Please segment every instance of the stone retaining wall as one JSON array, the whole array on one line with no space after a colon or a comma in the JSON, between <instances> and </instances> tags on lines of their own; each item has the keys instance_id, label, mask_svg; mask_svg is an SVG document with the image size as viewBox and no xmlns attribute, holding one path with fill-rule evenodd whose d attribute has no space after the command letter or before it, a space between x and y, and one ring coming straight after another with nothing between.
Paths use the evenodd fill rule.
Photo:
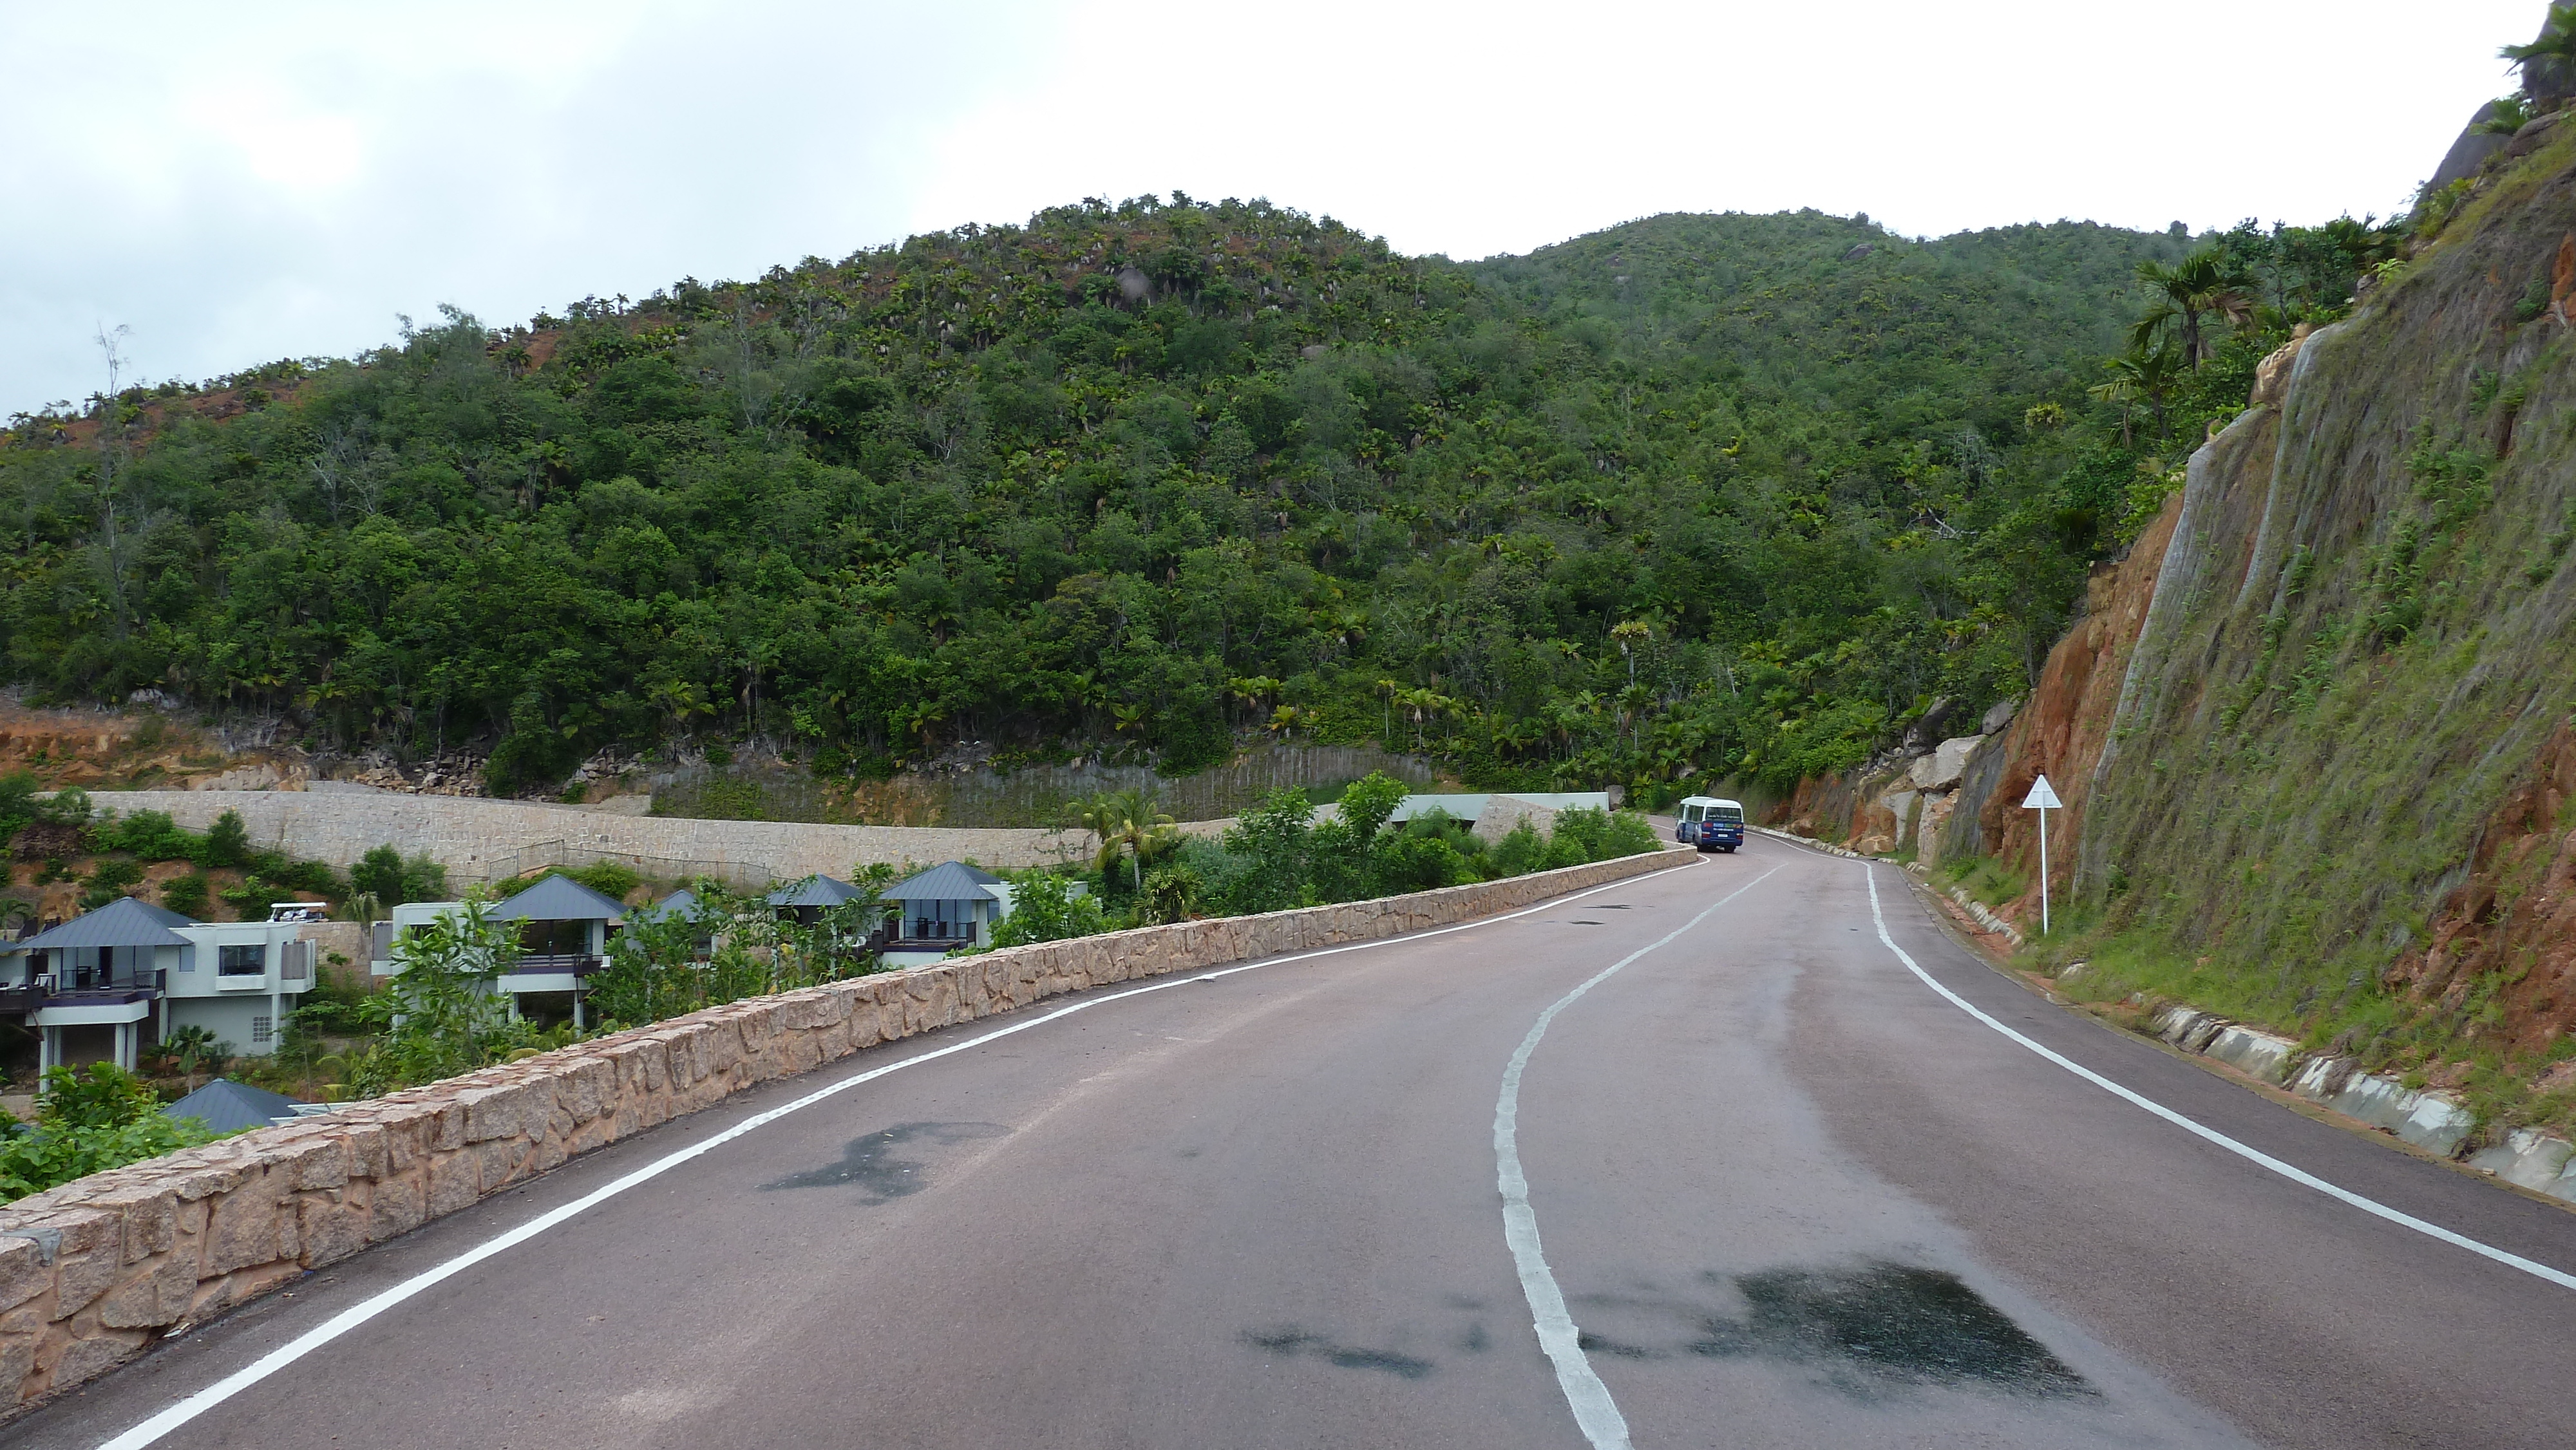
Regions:
<instances>
[{"instance_id":1,"label":"stone retaining wall","mask_svg":"<svg viewBox=\"0 0 2576 1450\"><path fill-rule=\"evenodd\" d=\"M1696 860L1692 852L1670 850L1498 881L1357 903L1154 927L1002 951L733 1003L86 1178L0 1208L0 1379L21 1403L94 1377L167 1335L607 1144L772 1080L811 1070L870 1046L1105 985L1457 923Z\"/></svg>"},{"instance_id":2,"label":"stone retaining wall","mask_svg":"<svg viewBox=\"0 0 2576 1450\"><path fill-rule=\"evenodd\" d=\"M494 880L541 865L579 865L610 858L665 880L708 873L750 886L817 873L847 878L858 863L921 864L970 858L991 869L1020 869L1087 854L1087 836L1041 829L923 828L626 816L534 802L353 791L98 791L92 804L124 814L147 810L165 812L180 826L203 832L227 809L239 812L254 843L303 858L344 866L374 847L391 843L405 854L423 853L447 868L455 885ZM1211 831L1219 823L1195 823L1184 830Z\"/></svg>"}]
</instances>

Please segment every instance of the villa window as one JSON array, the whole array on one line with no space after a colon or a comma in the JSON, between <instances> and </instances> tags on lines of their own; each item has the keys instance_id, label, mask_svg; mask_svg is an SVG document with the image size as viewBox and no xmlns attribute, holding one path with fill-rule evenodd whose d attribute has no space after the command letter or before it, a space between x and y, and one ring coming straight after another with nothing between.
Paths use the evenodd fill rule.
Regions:
<instances>
[{"instance_id":1,"label":"villa window","mask_svg":"<svg viewBox=\"0 0 2576 1450\"><path fill-rule=\"evenodd\" d=\"M520 932L520 948L523 955L533 957L571 957L588 955L590 948L590 921L576 920L529 920L522 925Z\"/></svg>"},{"instance_id":2,"label":"villa window","mask_svg":"<svg viewBox=\"0 0 2576 1450\"><path fill-rule=\"evenodd\" d=\"M260 1015L251 1018L251 1041L255 1044L265 1044L271 1040L273 1020L270 1016Z\"/></svg>"},{"instance_id":3,"label":"villa window","mask_svg":"<svg viewBox=\"0 0 2576 1450\"><path fill-rule=\"evenodd\" d=\"M263 944L224 945L219 948L218 970L220 975L229 976L264 975L267 968L267 946Z\"/></svg>"}]
</instances>

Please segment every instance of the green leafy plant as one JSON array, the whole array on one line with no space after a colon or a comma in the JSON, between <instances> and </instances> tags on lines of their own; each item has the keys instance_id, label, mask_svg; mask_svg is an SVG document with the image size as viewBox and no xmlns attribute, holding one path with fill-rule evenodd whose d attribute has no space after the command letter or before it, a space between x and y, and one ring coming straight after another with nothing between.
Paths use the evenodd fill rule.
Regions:
<instances>
[{"instance_id":1,"label":"green leafy plant","mask_svg":"<svg viewBox=\"0 0 2576 1450\"><path fill-rule=\"evenodd\" d=\"M560 873L613 900L623 900L641 884L641 877L632 869L614 861L601 861Z\"/></svg>"},{"instance_id":2,"label":"green leafy plant","mask_svg":"<svg viewBox=\"0 0 2576 1450\"><path fill-rule=\"evenodd\" d=\"M80 1067L55 1067L44 1073L33 1127L18 1126L0 1138L0 1201L18 1199L90 1174L154 1157L218 1137L195 1118L173 1119L161 1113L159 1100L143 1082L113 1065L103 1063Z\"/></svg>"},{"instance_id":3,"label":"green leafy plant","mask_svg":"<svg viewBox=\"0 0 2576 1450\"><path fill-rule=\"evenodd\" d=\"M128 894L145 879L145 870L142 863L127 858L102 858L94 863L92 870L84 880L83 910L94 910Z\"/></svg>"},{"instance_id":4,"label":"green leafy plant","mask_svg":"<svg viewBox=\"0 0 2576 1450\"><path fill-rule=\"evenodd\" d=\"M1090 895L1074 895L1066 878L1050 872L1028 872L1013 878L1014 892L1011 912L993 929L992 944L996 949L1091 935L1110 929L1110 924L1098 900Z\"/></svg>"},{"instance_id":5,"label":"green leafy plant","mask_svg":"<svg viewBox=\"0 0 2576 1450\"><path fill-rule=\"evenodd\" d=\"M2475 133L2511 136L2532 119L2534 114L2526 97L2518 91L2495 99L2490 103L2488 111L2471 128Z\"/></svg>"},{"instance_id":6,"label":"green leafy plant","mask_svg":"<svg viewBox=\"0 0 2576 1450\"><path fill-rule=\"evenodd\" d=\"M405 859L391 844L371 848L349 871L349 889L372 896L380 908L385 908L406 903L449 899L445 868L422 852Z\"/></svg>"},{"instance_id":7,"label":"green leafy plant","mask_svg":"<svg viewBox=\"0 0 2576 1450\"><path fill-rule=\"evenodd\" d=\"M394 973L383 992L369 995L356 1013L378 1036L350 1066L349 1084L360 1096L375 1096L395 1088L439 1080L494 1062L526 1042L530 1029L511 1018L509 998L496 988L519 954L516 925L493 916L490 901L470 896L454 913L444 913L403 933L392 946Z\"/></svg>"},{"instance_id":8,"label":"green leafy plant","mask_svg":"<svg viewBox=\"0 0 2576 1450\"><path fill-rule=\"evenodd\" d=\"M186 876L174 876L168 881L162 881L162 906L185 917L204 917L211 881L206 881L206 873L192 871Z\"/></svg>"}]
</instances>

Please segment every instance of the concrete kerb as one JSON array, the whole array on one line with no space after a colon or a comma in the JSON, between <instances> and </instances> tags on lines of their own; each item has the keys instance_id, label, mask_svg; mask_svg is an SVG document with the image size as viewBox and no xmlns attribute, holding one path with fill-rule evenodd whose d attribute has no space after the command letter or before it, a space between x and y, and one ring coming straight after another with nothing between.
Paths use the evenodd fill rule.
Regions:
<instances>
[{"instance_id":1,"label":"concrete kerb","mask_svg":"<svg viewBox=\"0 0 2576 1450\"><path fill-rule=\"evenodd\" d=\"M2324 1106L2443 1158L2457 1158L2477 1127L2475 1117L2455 1096L2438 1090L2409 1088L2398 1078L2362 1072L2351 1058L2303 1052L2295 1040L2246 1026L2179 1003L2159 1010L2149 1021L2155 1035L2178 1050L2222 1062L2248 1076ZM2561 1137L2531 1129L2514 1129L2502 1141L2467 1154L2465 1165L2535 1192L2576 1203L2576 1145Z\"/></svg>"},{"instance_id":2,"label":"concrete kerb","mask_svg":"<svg viewBox=\"0 0 2576 1450\"><path fill-rule=\"evenodd\" d=\"M1161 926L1000 951L732 1003L77 1180L0 1209L0 1374L21 1406L112 1369L153 1342L589 1152L768 1081L811 1070L876 1045L1095 987L1470 921L1695 860L1695 851L1668 850L1399 898Z\"/></svg>"},{"instance_id":3,"label":"concrete kerb","mask_svg":"<svg viewBox=\"0 0 2576 1450\"><path fill-rule=\"evenodd\" d=\"M1865 855L1835 844L1771 828L1748 824L1747 830L1810 849L1854 860L1874 861L1880 858Z\"/></svg>"},{"instance_id":4,"label":"concrete kerb","mask_svg":"<svg viewBox=\"0 0 2576 1450\"><path fill-rule=\"evenodd\" d=\"M2026 939L2018 928L1969 894L1964 888L1956 885L1937 887L1930 879L1929 872L1918 863L1908 862L1905 868L1930 888L1941 891L1970 915L1984 931L2005 937L2017 949L2026 944Z\"/></svg>"}]
</instances>

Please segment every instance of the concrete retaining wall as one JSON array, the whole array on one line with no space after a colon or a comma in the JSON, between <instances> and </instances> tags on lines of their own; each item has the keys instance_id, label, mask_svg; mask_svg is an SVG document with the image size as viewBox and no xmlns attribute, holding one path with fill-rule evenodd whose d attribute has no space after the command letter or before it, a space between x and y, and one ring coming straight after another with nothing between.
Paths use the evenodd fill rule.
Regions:
<instances>
[{"instance_id":1,"label":"concrete retaining wall","mask_svg":"<svg viewBox=\"0 0 2576 1450\"><path fill-rule=\"evenodd\" d=\"M1085 835L1039 829L916 828L625 816L541 803L384 792L234 791L99 791L92 804L124 814L147 810L166 812L178 825L202 832L227 809L239 812L254 843L304 858L344 866L380 844L427 855L447 868L455 885L498 879L544 865L581 865L609 858L666 880L707 873L748 886L817 873L847 878L857 864L973 859L988 868L1018 869L1087 854Z\"/></svg>"},{"instance_id":2,"label":"concrete retaining wall","mask_svg":"<svg viewBox=\"0 0 2576 1450\"><path fill-rule=\"evenodd\" d=\"M1365 902L1148 928L1001 951L730 1004L79 1180L0 1209L0 1381L18 1403L82 1383L171 1333L598 1148L767 1081L808 1071L874 1045L1088 988L1461 922L1693 861L1696 853L1670 850L1516 878Z\"/></svg>"}]
</instances>

